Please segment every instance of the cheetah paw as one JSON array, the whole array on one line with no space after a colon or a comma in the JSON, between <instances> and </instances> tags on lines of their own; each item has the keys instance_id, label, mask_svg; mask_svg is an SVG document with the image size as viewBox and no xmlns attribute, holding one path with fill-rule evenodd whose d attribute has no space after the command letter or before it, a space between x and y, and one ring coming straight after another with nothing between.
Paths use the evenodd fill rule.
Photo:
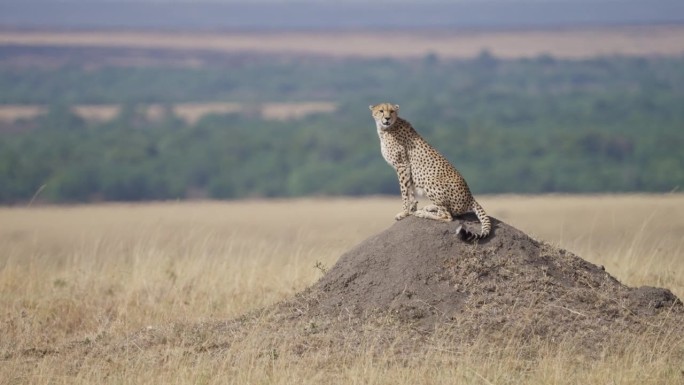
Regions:
<instances>
[{"instance_id":1,"label":"cheetah paw","mask_svg":"<svg viewBox=\"0 0 684 385\"><path fill-rule=\"evenodd\" d=\"M403 211L395 215L395 220L398 221L403 219L411 215L412 214L406 211Z\"/></svg>"}]
</instances>

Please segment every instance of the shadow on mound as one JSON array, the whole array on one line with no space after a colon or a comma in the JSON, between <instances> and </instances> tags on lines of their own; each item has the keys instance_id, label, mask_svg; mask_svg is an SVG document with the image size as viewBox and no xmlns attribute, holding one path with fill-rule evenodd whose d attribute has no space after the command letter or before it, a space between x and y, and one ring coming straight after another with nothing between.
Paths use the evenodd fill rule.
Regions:
<instances>
[{"instance_id":1,"label":"shadow on mound","mask_svg":"<svg viewBox=\"0 0 684 385\"><path fill-rule=\"evenodd\" d=\"M601 340L614 332L636 332L655 321L648 319L661 315L682 317L684 310L682 302L666 289L648 287L630 288L620 283L601 267L589 263L569 252L534 240L519 230L492 218L493 231L489 237L474 244L465 243L455 234L459 221L447 223L410 217L396 223L388 229L366 240L344 254L319 282L301 296L313 295L308 313L326 316L349 315L362 319L378 312L385 313L424 332L431 332L436 328L453 326L458 340L467 340L483 334L505 337L514 334L523 338L535 337L550 339L581 336L589 341ZM464 225L475 230L478 220L473 216L463 216Z\"/></svg>"}]
</instances>

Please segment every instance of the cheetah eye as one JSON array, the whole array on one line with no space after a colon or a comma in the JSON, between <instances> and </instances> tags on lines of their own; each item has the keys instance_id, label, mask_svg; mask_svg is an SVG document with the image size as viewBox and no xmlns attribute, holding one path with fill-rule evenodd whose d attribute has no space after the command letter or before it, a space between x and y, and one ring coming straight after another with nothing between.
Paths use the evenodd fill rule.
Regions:
<instances>
[{"instance_id":1,"label":"cheetah eye","mask_svg":"<svg viewBox=\"0 0 684 385\"><path fill-rule=\"evenodd\" d=\"M384 110L379 110L380 113L384 113Z\"/></svg>"}]
</instances>

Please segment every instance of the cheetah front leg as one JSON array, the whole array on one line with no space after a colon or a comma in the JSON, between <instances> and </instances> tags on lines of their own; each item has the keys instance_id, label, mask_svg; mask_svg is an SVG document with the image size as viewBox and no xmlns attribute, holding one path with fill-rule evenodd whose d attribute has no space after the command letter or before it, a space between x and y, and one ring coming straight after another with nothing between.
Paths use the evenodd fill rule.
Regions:
<instances>
[{"instance_id":1,"label":"cheetah front leg","mask_svg":"<svg viewBox=\"0 0 684 385\"><path fill-rule=\"evenodd\" d=\"M395 216L395 220L400 220L416 212L418 202L415 198L414 194L415 186L412 178L411 171L409 166L398 166L396 169L402 198L403 210Z\"/></svg>"}]
</instances>

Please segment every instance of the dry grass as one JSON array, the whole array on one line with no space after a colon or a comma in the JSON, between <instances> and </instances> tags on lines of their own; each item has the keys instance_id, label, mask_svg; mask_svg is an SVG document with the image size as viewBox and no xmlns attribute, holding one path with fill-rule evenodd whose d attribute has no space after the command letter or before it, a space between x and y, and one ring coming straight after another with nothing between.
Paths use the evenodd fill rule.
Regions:
<instances>
[{"instance_id":1,"label":"dry grass","mask_svg":"<svg viewBox=\"0 0 684 385\"><path fill-rule=\"evenodd\" d=\"M656 25L650 26L575 28L548 30L470 32L466 31L348 31L308 33L283 31L205 33L110 31L0 31L0 44L54 46L158 48L180 50L196 50L226 52L290 53L338 56L383 57L418 57L431 53L453 58L474 57L486 48L497 56L508 58L536 56L542 54L549 54L561 58L583 58L601 55L621 54L628 55L681 55L684 51L684 26L676 25L667 26Z\"/></svg>"},{"instance_id":2,"label":"dry grass","mask_svg":"<svg viewBox=\"0 0 684 385\"><path fill-rule=\"evenodd\" d=\"M672 338L664 331L625 340L624 352L591 362L567 349L558 349L542 343L454 347L436 338L423 350L410 357L375 351L371 325L366 346L327 346L314 355L296 356L284 350L264 350L273 344L268 331L276 327L265 317L250 336L216 354L198 348L195 355L171 345L117 352L117 341L142 328L175 328L178 323L230 319L291 296L321 277L315 263L331 266L339 255L361 240L389 226L401 202L396 198L167 203L0 208L0 383L162 383L239 384L278 383L440 384L455 383L492 384L682 384L682 336ZM540 238L566 247L589 261L605 265L607 270L626 284L664 286L684 298L684 196L680 195L483 197L481 201L491 214ZM78 349L80 367L73 367L77 357L56 353L73 343L94 345L100 351ZM201 329L190 334L178 329L178 338L183 344L201 346Z\"/></svg>"}]
</instances>

